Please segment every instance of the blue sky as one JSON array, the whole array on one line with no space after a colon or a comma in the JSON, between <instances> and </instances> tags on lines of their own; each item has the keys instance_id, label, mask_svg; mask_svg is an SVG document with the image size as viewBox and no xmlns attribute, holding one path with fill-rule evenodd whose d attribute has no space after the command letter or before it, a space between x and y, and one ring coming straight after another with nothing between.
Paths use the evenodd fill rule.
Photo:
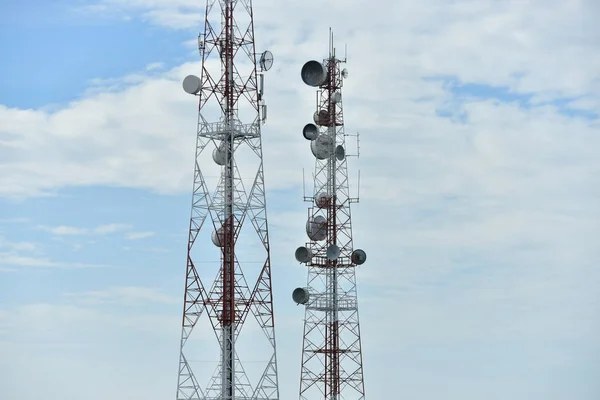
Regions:
<instances>
[{"instance_id":1,"label":"blue sky","mask_svg":"<svg viewBox=\"0 0 600 400\"><path fill-rule=\"evenodd\" d=\"M187 197L151 196L137 190L88 188L63 190L58 197L39 198L16 203L8 201L2 201L2 220L18 219L15 222L3 222L2 235L14 242L36 243L36 248L28 254L33 258L39 256L53 262L76 266L80 264L94 266L98 268L44 270L43 266L37 273L23 275L14 273L6 276L10 283L0 295L1 301L15 305L27 300L31 294L21 288L34 284L41 299L50 299L59 291L69 291L76 287L84 287L90 290L98 290L107 285L116 285L124 280L150 286L161 285L166 281L180 279L166 253L174 248L186 238L185 232L189 215ZM62 234L56 234L61 226L78 228L89 232L77 232L64 229ZM139 274L139 265L146 265L148 274ZM112 272L108 274L102 266L109 266ZM117 208L113 205L117 198L120 204ZM161 232L157 234L156 226L161 226Z\"/></svg>"},{"instance_id":2,"label":"blue sky","mask_svg":"<svg viewBox=\"0 0 600 400\"><path fill-rule=\"evenodd\" d=\"M391 381L398 398L435 399L596 400L600 394L599 251L599 207L600 89L595 2L566 3L559 0L520 2L391 1L366 19L357 11L368 6L363 0L349 0L342 9L320 2L286 4L272 0L255 0L257 50L270 49L276 60L265 81L269 118L263 130L265 173L272 253L281 397L297 397L303 311L291 302L291 291L306 280L306 270L292 259L295 248L305 242L306 204L302 202L302 168L309 178L313 160L299 130L312 116L315 93L300 82L299 71L305 61L326 56L328 26L334 27L339 49L347 42L350 74L344 88L346 130L361 133L361 158L351 160L351 191L356 189L357 168L361 169L361 202L352 207L355 246L367 250L369 261L357 271L367 395L374 400L389 395ZM175 395L197 103L181 90L181 79L200 68L195 38L201 29L202 2L187 0L0 1L0 194L0 398L29 400L38 398L75 399L86 393L86 399L160 399Z\"/></svg>"},{"instance_id":3,"label":"blue sky","mask_svg":"<svg viewBox=\"0 0 600 400\"><path fill-rule=\"evenodd\" d=\"M190 31L164 30L145 23L138 18L113 18L103 15L78 10L78 2L60 1L2 2L0 43L5 59L11 61L0 66L0 72L4 78L0 82L0 101L3 105L24 108L37 108L51 104L64 104L80 97L94 79L106 79L119 77L140 69L159 60L167 67L176 65L189 58L190 49L183 46L183 42L195 39Z\"/></svg>"}]
</instances>

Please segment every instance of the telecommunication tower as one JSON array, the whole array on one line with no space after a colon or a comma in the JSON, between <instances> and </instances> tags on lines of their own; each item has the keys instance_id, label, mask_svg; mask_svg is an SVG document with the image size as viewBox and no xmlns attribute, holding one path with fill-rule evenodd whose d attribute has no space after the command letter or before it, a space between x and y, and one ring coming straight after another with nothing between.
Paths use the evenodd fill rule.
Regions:
<instances>
[{"instance_id":1,"label":"telecommunication tower","mask_svg":"<svg viewBox=\"0 0 600 400\"><path fill-rule=\"evenodd\" d=\"M354 400L364 399L364 384L355 273L355 267L366 262L366 253L362 250L353 248L350 206L352 202L358 202L358 197L352 198L349 194L346 146L343 116L342 97L342 85L348 74L346 69L341 69L341 64L347 61L336 58L333 37L330 31L329 57L322 62L310 61L304 64L300 75L305 84L317 88L317 99L313 122L303 127L303 135L310 143L310 149L316 159L313 196L305 196L304 200L312 203L308 210L306 231L310 241L296 250L295 259L308 267L307 286L295 289L292 295L294 302L305 305L305 315L300 390L300 400L324 399L329 400Z\"/></svg>"},{"instance_id":2,"label":"telecommunication tower","mask_svg":"<svg viewBox=\"0 0 600 400\"><path fill-rule=\"evenodd\" d=\"M252 0L206 0L204 30L198 37L198 46L202 61L200 76L189 75L182 81L185 92L199 97L199 106L191 216L189 230L180 356L176 399L275 400L279 398L271 280L270 252L266 208L262 154L261 125L266 119L266 106L263 99L264 73L273 65L273 55L268 51L258 54L255 50ZM259 327L242 331L242 327L252 321ZM250 334L254 335L250 341L243 339ZM248 353L253 354L251 360L244 358Z\"/></svg>"}]
</instances>

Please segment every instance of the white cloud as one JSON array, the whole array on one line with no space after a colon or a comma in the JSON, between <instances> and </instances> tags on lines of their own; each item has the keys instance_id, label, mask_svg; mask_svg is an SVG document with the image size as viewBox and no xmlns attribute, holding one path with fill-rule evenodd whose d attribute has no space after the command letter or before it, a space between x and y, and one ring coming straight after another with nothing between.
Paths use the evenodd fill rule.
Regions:
<instances>
[{"instance_id":1,"label":"white cloud","mask_svg":"<svg viewBox=\"0 0 600 400\"><path fill-rule=\"evenodd\" d=\"M165 65L163 62L156 62L154 63L149 64L145 66L146 71L148 71L159 70L164 69Z\"/></svg>"},{"instance_id":2,"label":"white cloud","mask_svg":"<svg viewBox=\"0 0 600 400\"><path fill-rule=\"evenodd\" d=\"M169 253L173 250L172 249L156 247L145 247L141 248L137 247L137 248L129 246L123 246L122 249L126 251L141 251L145 253Z\"/></svg>"},{"instance_id":3,"label":"white cloud","mask_svg":"<svg viewBox=\"0 0 600 400\"><path fill-rule=\"evenodd\" d=\"M66 293L63 295L73 298L79 299L86 304L95 305L109 303L128 305L135 304L161 303L172 304L178 304L182 298L167 295L154 288L138 287L131 286L129 287L114 287L106 290L92 291L77 293Z\"/></svg>"},{"instance_id":4,"label":"white cloud","mask_svg":"<svg viewBox=\"0 0 600 400\"><path fill-rule=\"evenodd\" d=\"M24 223L29 222L29 219L25 218L0 218L0 223L3 224L9 224Z\"/></svg>"},{"instance_id":5,"label":"white cloud","mask_svg":"<svg viewBox=\"0 0 600 400\"><path fill-rule=\"evenodd\" d=\"M38 229L48 232L54 235L61 236L78 236L92 234L102 235L109 234L131 229L131 226L126 224L113 223L111 224L101 225L91 229L60 225L60 226L51 227L45 226L39 226Z\"/></svg>"},{"instance_id":6,"label":"white cloud","mask_svg":"<svg viewBox=\"0 0 600 400\"><path fill-rule=\"evenodd\" d=\"M115 18L125 18L130 19L132 15L138 16L147 21L165 27L180 29L194 28L198 26L198 21L203 20L203 15L204 3L191 0L176 0L172 1L166 0L98 0L92 4L88 4L82 7L76 9L86 14L97 15L106 15Z\"/></svg>"},{"instance_id":7,"label":"white cloud","mask_svg":"<svg viewBox=\"0 0 600 400\"><path fill-rule=\"evenodd\" d=\"M38 392L61 394L61 398L75 398L96 382L103 382L102 388L86 395L86 399L103 400L107 394L116 399L124 395L130 399L151 399L157 396L166 397L173 391L173 378L166 371L177 366L177 355L167 356L171 349L178 347L180 317L174 317L172 313L166 314L147 312L135 316L111 313L91 307L56 304L35 303L10 310L0 310L0 329L4 332L0 338L0 365L2 388L0 392L8 399L21 398L35 398ZM30 360L27 368L21 368L23 360ZM28 385L20 384L29 375ZM149 377L153 384L143 384ZM138 388L132 390L132 381ZM143 389L145 385L152 389Z\"/></svg>"},{"instance_id":8,"label":"white cloud","mask_svg":"<svg viewBox=\"0 0 600 400\"><path fill-rule=\"evenodd\" d=\"M0 236L0 249L2 248L6 248L11 249L17 251L27 251L31 252L35 250L36 250L37 246L33 243L29 242L13 242L6 240L6 238L2 236Z\"/></svg>"},{"instance_id":9,"label":"white cloud","mask_svg":"<svg viewBox=\"0 0 600 400\"><path fill-rule=\"evenodd\" d=\"M40 229L53 234L54 235L83 235L88 233L88 229L60 225L62 226L51 227L41 226L38 228Z\"/></svg>"},{"instance_id":10,"label":"white cloud","mask_svg":"<svg viewBox=\"0 0 600 400\"><path fill-rule=\"evenodd\" d=\"M14 266L35 267L57 267L61 265L60 263L54 262L44 258L38 258L22 256L17 255L13 253L0 253L0 265Z\"/></svg>"},{"instance_id":11,"label":"white cloud","mask_svg":"<svg viewBox=\"0 0 600 400\"><path fill-rule=\"evenodd\" d=\"M153 232L131 232L126 235L126 238L129 240L135 240L142 239L154 236L156 234Z\"/></svg>"},{"instance_id":12,"label":"white cloud","mask_svg":"<svg viewBox=\"0 0 600 400\"><path fill-rule=\"evenodd\" d=\"M0 266L6 266L13 267L11 266L28 267L41 267L64 268L102 268L107 267L104 265L91 264L83 263L77 263L53 261L44 257L33 257L25 256L12 252L0 252Z\"/></svg>"},{"instance_id":13,"label":"white cloud","mask_svg":"<svg viewBox=\"0 0 600 400\"><path fill-rule=\"evenodd\" d=\"M411 146L404 146L407 152L414 147L415 140L436 140L453 144L456 151L458 141L476 134L482 144L489 140L514 144L528 139L533 147L543 135L542 126L549 127L559 144L564 130L574 131L574 144L594 140L594 122L560 117L552 109L526 112L515 107L472 102L463 106L472 122L466 126L455 126L445 119L433 116L433 110L452 98L441 83L422 80L427 76L452 75L465 82L510 86L514 90L561 96L588 96L596 89L594 76L600 61L588 56L595 53L586 40L585 31L572 30L569 41L555 40L554 29L566 31L577 24L584 9L558 2L556 11L532 22L529 16L538 3L491 3L479 2L441 5L431 0L417 6L399 1L383 14L376 10L374 17L380 23L363 28L353 10L362 9L362 3L355 0L330 21L315 20L310 8L301 3L277 8L271 1L255 4L257 17L266 23L266 15L276 15L267 24L277 35L257 27L258 44L268 42L276 57L275 68L266 76L266 99L269 106L269 121L264 130L266 163L271 162L269 183L278 187L288 181L307 154L296 132L310 114L312 91L299 82L298 71L303 61L324 55L326 48L326 23L335 26L338 38L350 43L350 76L345 93L348 129L363 132L363 154L382 157L410 140ZM99 82L91 95L54 113L2 108L3 132L10 135L13 155L2 167L0 191L5 195L20 196L50 192L65 185L111 185L148 188L164 193L188 190L192 154L188 150L193 144L194 100L182 93L180 82L184 75L199 70L194 62L153 77L138 73L118 80ZM112 6L143 7L158 12L169 6L167 2L107 2ZM537 130L504 138L501 131L521 132L530 121ZM291 46L303 25L310 28L302 42ZM530 48L523 47L514 31L531 38ZM485 160L479 159L477 164L463 166L475 173ZM388 142L384 149L368 148L369 143ZM34 165L41 158L46 166L42 171ZM577 70L577 79L561 79ZM417 97L429 97L431 101L413 102ZM482 149L464 149L455 157L463 157L464 152ZM555 150L541 147L537 153ZM482 18L470 19L475 13L482 14ZM187 6L183 1L173 7ZM400 20L389 20L388 14Z\"/></svg>"},{"instance_id":14,"label":"white cloud","mask_svg":"<svg viewBox=\"0 0 600 400\"><path fill-rule=\"evenodd\" d=\"M94 229L94 233L101 234L109 234L131 229L131 225L114 223L112 224L102 225L97 227Z\"/></svg>"}]
</instances>

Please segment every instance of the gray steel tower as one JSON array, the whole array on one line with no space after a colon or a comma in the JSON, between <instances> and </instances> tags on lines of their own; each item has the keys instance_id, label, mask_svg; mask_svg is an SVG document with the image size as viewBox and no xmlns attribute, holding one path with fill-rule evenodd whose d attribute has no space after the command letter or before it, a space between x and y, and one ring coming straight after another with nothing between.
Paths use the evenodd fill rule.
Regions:
<instances>
[{"instance_id":1,"label":"gray steel tower","mask_svg":"<svg viewBox=\"0 0 600 400\"><path fill-rule=\"evenodd\" d=\"M350 205L359 199L349 197L346 146L342 102L342 87L348 71L340 66L347 61L336 58L332 34L330 33L330 56L322 62L308 61L301 70L302 80L308 85L317 88L317 101L314 122L306 125L303 130L304 137L310 141L310 149L316 159L313 196L304 198L310 203L306 231L310 241L295 251L296 260L308 266L308 279L306 287L297 288L292 295L294 302L305 305L305 316L300 391L300 400L324 399L329 400L364 400L363 372L355 273L356 266L365 263L366 252L353 248Z\"/></svg>"},{"instance_id":2,"label":"gray steel tower","mask_svg":"<svg viewBox=\"0 0 600 400\"><path fill-rule=\"evenodd\" d=\"M189 230L177 399L217 399L221 400L248 399L275 400L279 398L272 298L270 255L262 158L261 125L266 119L266 107L263 101L263 73L273 65L273 55L267 51L257 55L255 51L252 0L207 0L204 30L197 39L202 60L200 77L190 75L183 80L183 87L186 92L199 97L199 110L191 216ZM245 368L241 353L252 353L253 345L261 349L260 354L253 355L252 368ZM249 315L261 329L241 330ZM254 335L251 341L242 341L246 335Z\"/></svg>"}]
</instances>

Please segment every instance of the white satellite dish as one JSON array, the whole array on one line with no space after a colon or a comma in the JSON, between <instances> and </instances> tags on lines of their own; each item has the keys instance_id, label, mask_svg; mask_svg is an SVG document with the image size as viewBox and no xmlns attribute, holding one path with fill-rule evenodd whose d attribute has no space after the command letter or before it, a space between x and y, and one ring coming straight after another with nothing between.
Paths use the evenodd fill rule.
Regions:
<instances>
[{"instance_id":1,"label":"white satellite dish","mask_svg":"<svg viewBox=\"0 0 600 400\"><path fill-rule=\"evenodd\" d=\"M326 110L319 110L321 111L316 111L313 115L313 119L315 124L320 125L326 125L329 121L329 119L328 114Z\"/></svg>"},{"instance_id":2,"label":"white satellite dish","mask_svg":"<svg viewBox=\"0 0 600 400\"><path fill-rule=\"evenodd\" d=\"M267 71L272 67L274 58L273 59L273 55L270 51L266 50L268 51L263 52L260 58L259 63L260 66L263 71Z\"/></svg>"},{"instance_id":3,"label":"white satellite dish","mask_svg":"<svg viewBox=\"0 0 600 400\"><path fill-rule=\"evenodd\" d=\"M310 144L311 150L314 156L318 159L323 160L329 158L331 155L333 144L333 139L331 135L325 134L321 134L314 140Z\"/></svg>"},{"instance_id":4,"label":"white satellite dish","mask_svg":"<svg viewBox=\"0 0 600 400\"><path fill-rule=\"evenodd\" d=\"M309 298L309 292L304 288L296 288L292 294L292 300L298 304L305 304L308 302Z\"/></svg>"},{"instance_id":5,"label":"white satellite dish","mask_svg":"<svg viewBox=\"0 0 600 400\"><path fill-rule=\"evenodd\" d=\"M341 100L341 93L339 92L335 92L332 96L332 102L335 103L339 103Z\"/></svg>"},{"instance_id":6,"label":"white satellite dish","mask_svg":"<svg viewBox=\"0 0 600 400\"><path fill-rule=\"evenodd\" d=\"M189 75L184 78L182 85L185 92L189 94L196 95L201 89L201 79L194 75Z\"/></svg>"},{"instance_id":7,"label":"white satellite dish","mask_svg":"<svg viewBox=\"0 0 600 400\"><path fill-rule=\"evenodd\" d=\"M327 259L331 260L332 261L337 260L340 254L340 249L337 245L333 244L327 248L326 253Z\"/></svg>"},{"instance_id":8,"label":"white satellite dish","mask_svg":"<svg viewBox=\"0 0 600 400\"><path fill-rule=\"evenodd\" d=\"M342 77L345 79L348 77L348 71L345 67L341 72Z\"/></svg>"},{"instance_id":9,"label":"white satellite dish","mask_svg":"<svg viewBox=\"0 0 600 400\"><path fill-rule=\"evenodd\" d=\"M214 233L211 234L211 238L214 245L218 247L223 247L224 243L224 232L222 227L212 232Z\"/></svg>"},{"instance_id":10,"label":"white satellite dish","mask_svg":"<svg viewBox=\"0 0 600 400\"><path fill-rule=\"evenodd\" d=\"M304 126L303 130L303 134L304 138L311 141L316 139L318 135L318 129L316 125L312 124L308 124Z\"/></svg>"},{"instance_id":11,"label":"white satellite dish","mask_svg":"<svg viewBox=\"0 0 600 400\"><path fill-rule=\"evenodd\" d=\"M317 61L312 60L305 63L301 70L301 77L304 83L310 86L316 87L320 86L325 82L327 77L327 73L326 69L323 64Z\"/></svg>"},{"instance_id":12,"label":"white satellite dish","mask_svg":"<svg viewBox=\"0 0 600 400\"><path fill-rule=\"evenodd\" d=\"M312 240L317 241L321 241L325 239L327 235L327 221L325 217L320 215L308 220L306 226L306 230L308 237Z\"/></svg>"},{"instance_id":13,"label":"white satellite dish","mask_svg":"<svg viewBox=\"0 0 600 400\"><path fill-rule=\"evenodd\" d=\"M295 252L295 257L297 261L301 263L305 263L309 262L312 258L312 254L311 250L303 246L300 247L299 246Z\"/></svg>"},{"instance_id":14,"label":"white satellite dish","mask_svg":"<svg viewBox=\"0 0 600 400\"><path fill-rule=\"evenodd\" d=\"M328 204L331 197L326 193L325 192L321 192L315 196L315 205L319 208L323 208L327 207Z\"/></svg>"},{"instance_id":15,"label":"white satellite dish","mask_svg":"<svg viewBox=\"0 0 600 400\"><path fill-rule=\"evenodd\" d=\"M337 159L337 160L341 161L344 160L345 156L345 150L343 146L342 145L338 145L335 150L335 155Z\"/></svg>"},{"instance_id":16,"label":"white satellite dish","mask_svg":"<svg viewBox=\"0 0 600 400\"><path fill-rule=\"evenodd\" d=\"M366 253L362 250L358 249L353 251L351 255L351 262L357 265L361 265L365 262L367 257Z\"/></svg>"},{"instance_id":17,"label":"white satellite dish","mask_svg":"<svg viewBox=\"0 0 600 400\"><path fill-rule=\"evenodd\" d=\"M226 157L225 150L223 145L224 143L217 147L213 150L212 155L213 159L216 164L221 166L225 165L226 161Z\"/></svg>"}]
</instances>

